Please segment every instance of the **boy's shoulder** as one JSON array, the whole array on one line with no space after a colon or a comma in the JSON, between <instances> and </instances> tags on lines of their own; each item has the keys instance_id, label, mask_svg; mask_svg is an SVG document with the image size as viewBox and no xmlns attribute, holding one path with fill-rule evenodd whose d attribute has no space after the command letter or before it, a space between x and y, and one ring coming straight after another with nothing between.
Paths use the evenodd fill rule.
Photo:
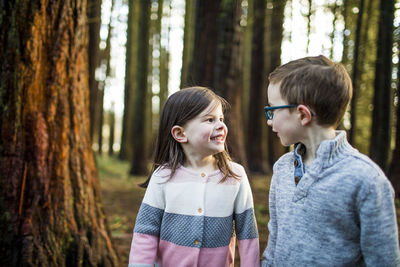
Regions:
<instances>
[{"instance_id":1,"label":"boy's shoulder","mask_svg":"<svg viewBox=\"0 0 400 267\"><path fill-rule=\"evenodd\" d=\"M350 153L339 162L337 168L338 172L343 172L347 173L353 177L361 179L365 183L387 182L388 180L382 169L370 158L368 156L361 153L355 149L352 153Z\"/></svg>"}]
</instances>

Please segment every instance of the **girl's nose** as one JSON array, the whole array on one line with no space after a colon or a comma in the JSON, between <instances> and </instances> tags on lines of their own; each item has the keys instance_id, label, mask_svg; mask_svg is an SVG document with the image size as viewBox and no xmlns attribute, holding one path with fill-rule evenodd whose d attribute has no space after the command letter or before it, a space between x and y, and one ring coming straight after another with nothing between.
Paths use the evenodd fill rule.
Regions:
<instances>
[{"instance_id":1,"label":"girl's nose","mask_svg":"<svg viewBox=\"0 0 400 267\"><path fill-rule=\"evenodd\" d=\"M272 127L272 120L268 119L267 121L267 125L271 127Z\"/></svg>"},{"instance_id":2,"label":"girl's nose","mask_svg":"<svg viewBox=\"0 0 400 267\"><path fill-rule=\"evenodd\" d=\"M226 125L223 121L219 121L216 127L217 127L217 129L227 128Z\"/></svg>"}]
</instances>

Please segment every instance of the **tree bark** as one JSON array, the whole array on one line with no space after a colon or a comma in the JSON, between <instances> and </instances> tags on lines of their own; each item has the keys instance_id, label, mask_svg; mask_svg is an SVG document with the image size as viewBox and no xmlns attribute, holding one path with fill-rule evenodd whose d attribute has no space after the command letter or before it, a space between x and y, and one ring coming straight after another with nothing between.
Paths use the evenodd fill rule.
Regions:
<instances>
[{"instance_id":1,"label":"tree bark","mask_svg":"<svg viewBox=\"0 0 400 267\"><path fill-rule=\"evenodd\" d=\"M182 55L182 60L181 83L181 88L187 87L193 85L193 81L190 81L190 67L192 64L194 49L195 22L196 16L195 17L196 11L196 7L195 9L196 1L194 0L186 0L185 5L185 10L184 33L184 43Z\"/></svg>"},{"instance_id":2,"label":"tree bark","mask_svg":"<svg viewBox=\"0 0 400 267\"><path fill-rule=\"evenodd\" d=\"M276 68L281 65L281 50L283 35L283 28L284 12L286 1L276 0L272 0L273 7L272 12L271 23L269 31L270 33L268 40L267 46L269 49L267 50L266 73L268 75ZM281 145L280 140L272 131L270 127L268 127L267 135L268 141L268 156L269 164L272 166L279 157L285 153L287 149Z\"/></svg>"},{"instance_id":3,"label":"tree bark","mask_svg":"<svg viewBox=\"0 0 400 267\"><path fill-rule=\"evenodd\" d=\"M134 92L134 97L132 129L131 136L130 136L132 144L132 153L130 175L148 175L147 163L148 161L147 148L147 136L148 134L146 124L146 113L148 105L148 81L149 47L150 21L150 11L151 5L150 1L140 1L139 23L138 40L136 75L136 86Z\"/></svg>"},{"instance_id":4,"label":"tree bark","mask_svg":"<svg viewBox=\"0 0 400 267\"><path fill-rule=\"evenodd\" d=\"M349 141L353 146L355 143L355 137L357 126L356 124L357 120L357 115L356 108L358 97L358 93L359 89L358 87L360 79L359 71L359 67L363 68L359 64L360 56L361 36L361 32L363 28L363 24L364 4L365 0L360 0L360 4L355 33L355 39L353 61L352 75L353 95L351 100L350 109L350 119L351 127L349 131Z\"/></svg>"},{"instance_id":5,"label":"tree bark","mask_svg":"<svg viewBox=\"0 0 400 267\"><path fill-rule=\"evenodd\" d=\"M252 36L251 57L250 93L248 111L247 140L246 150L247 152L247 158L251 159L248 163L249 169L250 171L264 174L270 171L263 146L264 130L262 126L266 125L266 119L264 115L263 108L266 103L266 85L267 77L265 73L265 44L264 39L266 15L266 0L254 0L253 7L253 32Z\"/></svg>"},{"instance_id":6,"label":"tree bark","mask_svg":"<svg viewBox=\"0 0 400 267\"><path fill-rule=\"evenodd\" d=\"M208 0L196 0L196 7L195 30L195 39L191 63L188 74L192 85L198 85L207 86L216 91L216 93L222 96L230 103L232 108L226 115L226 121L229 129L228 140L229 150L233 159L247 167L244 143L242 110L241 112L242 84L242 53L243 33L240 25L241 11L241 1L237 0L224 1Z\"/></svg>"},{"instance_id":7,"label":"tree bark","mask_svg":"<svg viewBox=\"0 0 400 267\"><path fill-rule=\"evenodd\" d=\"M396 193L396 197L400 198L400 101L399 103L400 97L400 64L398 64L397 67L397 96L398 100L396 110L396 127L395 144L395 148L392 153L392 160L389 169L388 174L389 178L393 185ZM400 37L397 42L399 48L400 44ZM396 29L400 30L400 26ZM398 53L398 57L400 57L400 53Z\"/></svg>"},{"instance_id":8,"label":"tree bark","mask_svg":"<svg viewBox=\"0 0 400 267\"><path fill-rule=\"evenodd\" d=\"M132 157L132 132L134 97L134 89L136 85L136 75L137 53L138 33L139 23L138 19L139 15L139 6L138 8L139 1L132 0L128 0L129 11L128 16L126 51L125 77L124 100L124 107L122 127L121 143L119 157L122 160L130 160Z\"/></svg>"},{"instance_id":9,"label":"tree bark","mask_svg":"<svg viewBox=\"0 0 400 267\"><path fill-rule=\"evenodd\" d=\"M1 1L0 28L0 58L1 62L0 77L0 106L1 110L0 125L0 237L0 266L118 266L118 259L110 238L110 233L101 203L101 197L96 167L91 146L89 112L88 56L87 51L88 33L86 11L86 1L79 0L53 1Z\"/></svg>"},{"instance_id":10,"label":"tree bark","mask_svg":"<svg viewBox=\"0 0 400 267\"><path fill-rule=\"evenodd\" d=\"M390 127L391 107L392 91L391 87L392 75L392 58L393 36L393 28L394 10L395 0L381 0L380 5L380 10L379 27L377 45L378 48L375 69L375 78L374 87L373 108L374 106L371 131L373 133L371 137L370 156L382 169L386 171L387 164L390 146Z\"/></svg>"},{"instance_id":11,"label":"tree bark","mask_svg":"<svg viewBox=\"0 0 400 267\"><path fill-rule=\"evenodd\" d=\"M98 87L98 83L95 78L95 72L99 65L100 61L100 51L99 47L100 37L101 15L101 8L102 0L88 0L87 12L89 28L88 56L89 70L89 77L90 99L90 132L91 140L94 141L94 135L97 124L99 119L98 116L98 98L99 92Z\"/></svg>"}]
</instances>

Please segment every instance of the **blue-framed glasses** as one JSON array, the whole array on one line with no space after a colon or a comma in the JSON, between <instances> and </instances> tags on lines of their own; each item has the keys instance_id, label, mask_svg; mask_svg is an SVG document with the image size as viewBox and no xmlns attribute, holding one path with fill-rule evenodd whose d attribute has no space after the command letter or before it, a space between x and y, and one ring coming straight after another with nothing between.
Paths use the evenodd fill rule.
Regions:
<instances>
[{"instance_id":1,"label":"blue-framed glasses","mask_svg":"<svg viewBox=\"0 0 400 267\"><path fill-rule=\"evenodd\" d=\"M265 113L266 116L268 120L272 120L274 116L274 110L278 109L287 108L294 108L298 106L299 105L283 105L279 106L268 106L264 107Z\"/></svg>"}]
</instances>

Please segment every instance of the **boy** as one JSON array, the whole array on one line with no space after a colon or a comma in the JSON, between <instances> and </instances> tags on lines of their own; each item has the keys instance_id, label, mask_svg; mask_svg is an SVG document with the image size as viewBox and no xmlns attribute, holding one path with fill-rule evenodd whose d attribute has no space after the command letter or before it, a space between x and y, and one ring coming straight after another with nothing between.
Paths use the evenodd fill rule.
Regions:
<instances>
[{"instance_id":1,"label":"boy","mask_svg":"<svg viewBox=\"0 0 400 267\"><path fill-rule=\"evenodd\" d=\"M381 169L366 156L361 154L346 141L346 132L334 130L341 121L352 95L351 79L342 65L333 63L324 56L301 58L283 65L270 74L268 92L269 107L265 107L268 124L277 135L284 146L296 145L294 151L284 154L274 165L269 198L270 213L268 245L263 254L262 266L400 266L398 233L394 203L394 190Z\"/></svg>"}]
</instances>

